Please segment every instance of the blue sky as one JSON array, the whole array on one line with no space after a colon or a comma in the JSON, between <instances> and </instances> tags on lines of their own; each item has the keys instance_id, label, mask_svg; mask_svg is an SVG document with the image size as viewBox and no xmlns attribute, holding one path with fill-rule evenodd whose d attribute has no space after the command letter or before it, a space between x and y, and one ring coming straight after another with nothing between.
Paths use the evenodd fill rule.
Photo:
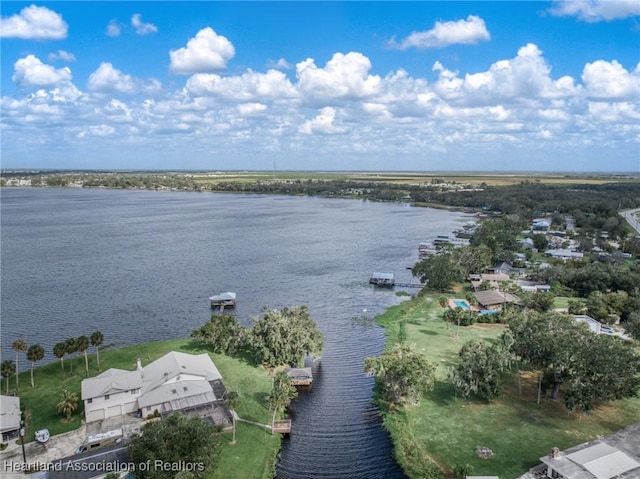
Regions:
<instances>
[{"instance_id":1,"label":"blue sky","mask_svg":"<svg viewBox=\"0 0 640 479\"><path fill-rule=\"evenodd\" d=\"M573 171L640 172L640 2L636 0L564 0L542 2L499 1L347 2L2 2L0 33L2 168L270 170L275 163L281 170L543 171Z\"/></svg>"}]
</instances>

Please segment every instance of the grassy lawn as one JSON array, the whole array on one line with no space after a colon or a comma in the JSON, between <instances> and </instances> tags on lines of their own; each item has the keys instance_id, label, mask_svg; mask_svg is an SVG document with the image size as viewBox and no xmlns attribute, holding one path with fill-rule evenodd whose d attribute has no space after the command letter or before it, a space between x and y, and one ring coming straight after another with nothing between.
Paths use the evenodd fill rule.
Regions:
<instances>
[{"instance_id":1,"label":"grassy lawn","mask_svg":"<svg viewBox=\"0 0 640 479\"><path fill-rule=\"evenodd\" d=\"M81 426L82 403L68 423L57 411L56 406L65 388L80 396L80 384L85 375L84 357L78 356L64 361L67 374L72 360L74 376L63 379L59 361L37 368L34 372L35 388L31 389L26 360L22 356L20 364L25 371L20 374L20 397L25 410L27 432L26 437L32 440L37 429L48 428L52 435L76 429ZM256 426L238 423L236 434L236 444L230 444L232 438L231 433L224 433L222 441L223 447L220 465L212 478L271 478L276 455L280 447L280 437ZM265 406L265 396L269 394L272 382L263 368L255 367L240 359L209 353L223 377L227 390L239 392L237 412L241 418L269 424L272 416ZM187 339L149 343L118 349L101 351L100 356L101 369L117 368L131 370L135 369L137 357L146 365L173 350L196 354L207 352ZM95 354L90 354L89 359L89 376L98 375ZM10 392L15 385L15 378L10 379ZM3 393L6 384L3 380Z\"/></svg>"},{"instance_id":2,"label":"grassy lawn","mask_svg":"<svg viewBox=\"0 0 640 479\"><path fill-rule=\"evenodd\" d=\"M479 324L458 328L441 320L442 309L438 304L437 297L423 297L394 307L379 319L388 327L390 344L397 338L397 322L401 319L406 322L407 342L425 354L437 367L437 381L435 389L424 398L419 406L413 406L386 417L385 424L393 437L398 460L412 477L428 477L419 466L426 456L448 473L457 465L470 464L477 475L497 475L502 479L514 478L525 472L554 446L562 449L593 439L597 436L610 434L632 423L640 421L640 398L599 405L589 416L579 413L567 414L561 399L554 401L543 399L540 405L536 404L536 375L524 371L521 375L522 394L519 394L518 379L515 373L505 375L505 392L502 399L489 403L479 400L464 400L456 397L453 388L446 378L448 368L456 364L459 349L467 340L480 338L488 342L496 341L506 326L498 324ZM476 447L489 447L495 454L490 459L481 459L475 453Z\"/></svg>"}]
</instances>

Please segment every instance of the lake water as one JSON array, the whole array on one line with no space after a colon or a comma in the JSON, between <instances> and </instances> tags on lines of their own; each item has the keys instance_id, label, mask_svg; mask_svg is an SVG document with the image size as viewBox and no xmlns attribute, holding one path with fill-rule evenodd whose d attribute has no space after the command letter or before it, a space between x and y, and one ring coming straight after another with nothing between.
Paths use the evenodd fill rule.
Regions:
<instances>
[{"instance_id":1,"label":"lake water","mask_svg":"<svg viewBox=\"0 0 640 479\"><path fill-rule=\"evenodd\" d=\"M367 283L371 272L393 272L398 282L415 283L406 267L417 262L417 244L451 232L469 219L467 215L400 204L304 197L82 189L1 189L1 195L1 324L3 357L14 358L10 343L18 338L45 346L48 361L55 360L51 352L52 345L71 336L89 335L97 329L105 334L105 343L128 345L147 341L186 337L211 317L208 296L226 291L237 292L237 308L231 312L247 326L265 305L274 308L306 304L325 338L325 348L321 360L313 365L314 383L310 390L302 392L292 405L293 432L285 439L277 470L278 478L404 478L394 460L389 439L371 402L373 379L363 373L363 358L383 352L384 330L362 324L361 318L370 318L401 300L391 291L374 288Z\"/></svg>"}]
</instances>

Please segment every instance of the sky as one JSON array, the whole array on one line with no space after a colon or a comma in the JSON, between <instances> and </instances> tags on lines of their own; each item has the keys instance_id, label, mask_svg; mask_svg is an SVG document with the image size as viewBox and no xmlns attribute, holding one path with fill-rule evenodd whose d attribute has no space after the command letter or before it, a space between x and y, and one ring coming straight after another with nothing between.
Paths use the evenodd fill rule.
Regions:
<instances>
[{"instance_id":1,"label":"sky","mask_svg":"<svg viewBox=\"0 0 640 479\"><path fill-rule=\"evenodd\" d=\"M192 170L436 171L593 172L640 172L640 0L467 1L287 2L144 1L140 2L2 1L0 8L1 98L1 168Z\"/></svg>"}]
</instances>

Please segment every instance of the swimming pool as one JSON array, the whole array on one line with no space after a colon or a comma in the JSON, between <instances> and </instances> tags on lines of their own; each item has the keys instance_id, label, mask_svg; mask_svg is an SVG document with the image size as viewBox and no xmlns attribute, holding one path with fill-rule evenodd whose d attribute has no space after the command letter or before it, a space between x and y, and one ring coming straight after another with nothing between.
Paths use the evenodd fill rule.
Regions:
<instances>
[{"instance_id":1,"label":"swimming pool","mask_svg":"<svg viewBox=\"0 0 640 479\"><path fill-rule=\"evenodd\" d=\"M470 306L466 300L453 300L453 304L454 303L456 307L459 307L463 309L470 309Z\"/></svg>"}]
</instances>

